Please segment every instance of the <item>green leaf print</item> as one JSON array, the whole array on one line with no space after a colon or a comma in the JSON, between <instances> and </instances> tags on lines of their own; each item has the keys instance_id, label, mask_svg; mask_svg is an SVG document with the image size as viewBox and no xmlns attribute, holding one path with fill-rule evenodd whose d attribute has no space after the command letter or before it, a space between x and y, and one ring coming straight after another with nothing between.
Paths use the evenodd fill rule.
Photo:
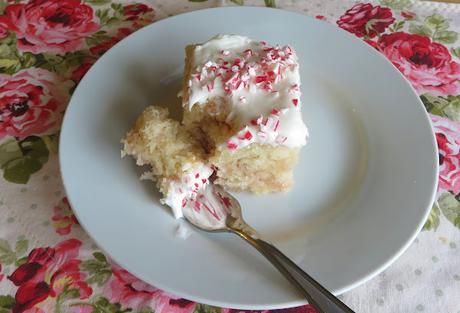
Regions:
<instances>
[{"instance_id":1,"label":"green leaf print","mask_svg":"<svg viewBox=\"0 0 460 313\"><path fill-rule=\"evenodd\" d=\"M64 58L65 57L53 54L44 53L42 54L44 58L48 63L53 64L58 64L63 62Z\"/></svg>"},{"instance_id":2,"label":"green leaf print","mask_svg":"<svg viewBox=\"0 0 460 313\"><path fill-rule=\"evenodd\" d=\"M4 142L4 143L0 145L0 167L2 167L7 163L12 160L22 157L22 153L18 143L19 142L13 139L11 139Z\"/></svg>"},{"instance_id":3,"label":"green leaf print","mask_svg":"<svg viewBox=\"0 0 460 313\"><path fill-rule=\"evenodd\" d=\"M106 26L111 26L118 23L122 22L123 18L123 9L116 5L114 7L113 4L110 8L100 9L96 10L96 15L99 19L101 25Z\"/></svg>"},{"instance_id":4,"label":"green leaf print","mask_svg":"<svg viewBox=\"0 0 460 313\"><path fill-rule=\"evenodd\" d=\"M428 27L437 31L440 31L447 30L449 26L449 22L441 15L437 13L434 14L426 17L425 20L425 25Z\"/></svg>"},{"instance_id":5,"label":"green leaf print","mask_svg":"<svg viewBox=\"0 0 460 313\"><path fill-rule=\"evenodd\" d=\"M100 18L99 19L100 24L105 25L110 17L109 16L109 9L107 8L102 10L100 9L96 10L96 17Z\"/></svg>"},{"instance_id":6,"label":"green leaf print","mask_svg":"<svg viewBox=\"0 0 460 313\"><path fill-rule=\"evenodd\" d=\"M274 7L272 8L276 7L276 5L275 0L264 0L266 8L267 7Z\"/></svg>"},{"instance_id":7,"label":"green leaf print","mask_svg":"<svg viewBox=\"0 0 460 313\"><path fill-rule=\"evenodd\" d=\"M20 267L19 266L26 263L27 261L27 256L26 256L24 257L23 257L17 260L16 261L15 263L16 267Z\"/></svg>"},{"instance_id":8,"label":"green leaf print","mask_svg":"<svg viewBox=\"0 0 460 313\"><path fill-rule=\"evenodd\" d=\"M10 295L0 295L0 313L10 313L15 303L15 298Z\"/></svg>"},{"instance_id":9,"label":"green leaf print","mask_svg":"<svg viewBox=\"0 0 460 313\"><path fill-rule=\"evenodd\" d=\"M15 143L10 141L0 145L0 151L9 151L8 158L3 157L2 163L0 163L0 168L4 170L3 175L6 180L10 182L21 184L27 183L31 175L41 169L44 164L48 161L49 152L47 146L41 138L36 136L30 136L22 140Z\"/></svg>"},{"instance_id":10,"label":"green leaf print","mask_svg":"<svg viewBox=\"0 0 460 313\"><path fill-rule=\"evenodd\" d=\"M380 1L381 5L388 7L394 10L403 10L408 8L412 6L411 0L382 0Z\"/></svg>"},{"instance_id":11,"label":"green leaf print","mask_svg":"<svg viewBox=\"0 0 460 313\"><path fill-rule=\"evenodd\" d=\"M438 200L438 205L441 211L446 218L456 227L460 229L460 204L459 199L458 199L451 193L446 192L441 195Z\"/></svg>"},{"instance_id":12,"label":"green leaf print","mask_svg":"<svg viewBox=\"0 0 460 313\"><path fill-rule=\"evenodd\" d=\"M115 11L116 11L120 14L123 14L123 5L120 3L112 3L110 7ZM96 33L98 33L102 32L100 31L98 32Z\"/></svg>"},{"instance_id":13,"label":"green leaf print","mask_svg":"<svg viewBox=\"0 0 460 313\"><path fill-rule=\"evenodd\" d=\"M19 256L24 254L28 249L28 240L26 239L21 239L16 242L15 249L15 254Z\"/></svg>"},{"instance_id":14,"label":"green leaf print","mask_svg":"<svg viewBox=\"0 0 460 313\"><path fill-rule=\"evenodd\" d=\"M54 308L54 313L66 313L64 302L69 299L76 299L80 297L80 292L78 289L74 288L69 288L68 285L65 285L64 289L60 292L56 299L55 310Z\"/></svg>"},{"instance_id":15,"label":"green leaf print","mask_svg":"<svg viewBox=\"0 0 460 313\"><path fill-rule=\"evenodd\" d=\"M111 267L106 258L104 254L100 252L93 252L94 259L86 260L81 263L81 269L88 272L89 276L86 281L89 284L96 284L100 286L104 285L108 280L111 277L112 273Z\"/></svg>"},{"instance_id":16,"label":"green leaf print","mask_svg":"<svg viewBox=\"0 0 460 313\"><path fill-rule=\"evenodd\" d=\"M427 220L424 225L422 230L426 231L435 230L438 228L440 221L440 211L436 204L434 204L431 210Z\"/></svg>"},{"instance_id":17,"label":"green leaf print","mask_svg":"<svg viewBox=\"0 0 460 313\"><path fill-rule=\"evenodd\" d=\"M220 308L208 305L202 304L197 304L193 313L219 313L221 312Z\"/></svg>"},{"instance_id":18,"label":"green leaf print","mask_svg":"<svg viewBox=\"0 0 460 313\"><path fill-rule=\"evenodd\" d=\"M144 307L142 308L141 308L134 313L154 313L154 310L149 307Z\"/></svg>"},{"instance_id":19,"label":"green leaf print","mask_svg":"<svg viewBox=\"0 0 460 313\"><path fill-rule=\"evenodd\" d=\"M15 259L16 259L15 254L10 245L9 242L3 239L0 239L0 263L7 265L14 263Z\"/></svg>"},{"instance_id":20,"label":"green leaf print","mask_svg":"<svg viewBox=\"0 0 460 313\"><path fill-rule=\"evenodd\" d=\"M4 173L3 176L7 181L19 184L26 184L30 178L31 174L36 172L40 170L43 164L41 164L38 160L28 157L17 159L10 162L7 165L4 169Z\"/></svg>"},{"instance_id":21,"label":"green leaf print","mask_svg":"<svg viewBox=\"0 0 460 313\"><path fill-rule=\"evenodd\" d=\"M396 32L400 30L404 27L405 21L403 20L395 23L391 26L390 26L389 30L392 32Z\"/></svg>"},{"instance_id":22,"label":"green leaf print","mask_svg":"<svg viewBox=\"0 0 460 313\"><path fill-rule=\"evenodd\" d=\"M24 239L20 239L16 242L14 251L9 242L3 239L0 239L0 263L7 265L10 265L14 263L18 263L26 252L28 248L28 240Z\"/></svg>"},{"instance_id":23,"label":"green leaf print","mask_svg":"<svg viewBox=\"0 0 460 313\"><path fill-rule=\"evenodd\" d=\"M5 9L8 4L6 1L0 1L0 15L2 15L3 14Z\"/></svg>"},{"instance_id":24,"label":"green leaf print","mask_svg":"<svg viewBox=\"0 0 460 313\"><path fill-rule=\"evenodd\" d=\"M111 38L105 31L99 31L97 32L91 36L86 38L86 44L89 46L94 46L99 44Z\"/></svg>"},{"instance_id":25,"label":"green leaf print","mask_svg":"<svg viewBox=\"0 0 460 313\"><path fill-rule=\"evenodd\" d=\"M451 54L460 59L460 47L455 47L457 48L451 48L450 50Z\"/></svg>"},{"instance_id":26,"label":"green leaf print","mask_svg":"<svg viewBox=\"0 0 460 313\"><path fill-rule=\"evenodd\" d=\"M0 73L10 74L10 75L20 70L21 66L21 63L18 55L14 45L5 43L1 43L0 46Z\"/></svg>"},{"instance_id":27,"label":"green leaf print","mask_svg":"<svg viewBox=\"0 0 460 313\"><path fill-rule=\"evenodd\" d=\"M94 252L93 255L97 261L98 260L100 262L107 263L107 260L104 254L100 252Z\"/></svg>"},{"instance_id":28,"label":"green leaf print","mask_svg":"<svg viewBox=\"0 0 460 313\"><path fill-rule=\"evenodd\" d=\"M106 298L102 296L101 296L88 303L76 303L72 305L80 305L82 304L87 305L91 305L93 308L92 313L123 313L130 312L132 311L131 307L123 310L120 304L118 303L110 303L110 301Z\"/></svg>"},{"instance_id":29,"label":"green leaf print","mask_svg":"<svg viewBox=\"0 0 460 313\"><path fill-rule=\"evenodd\" d=\"M420 97L425 106L426 110L430 113L436 115L446 117L453 120L458 121L460 118L460 96L449 96L445 97L435 96L428 94L424 94L420 96Z\"/></svg>"},{"instance_id":30,"label":"green leaf print","mask_svg":"<svg viewBox=\"0 0 460 313\"><path fill-rule=\"evenodd\" d=\"M433 36L433 40L444 44L451 44L456 42L458 38L458 34L456 32L452 31L438 31L440 32L435 32L435 34Z\"/></svg>"},{"instance_id":31,"label":"green leaf print","mask_svg":"<svg viewBox=\"0 0 460 313\"><path fill-rule=\"evenodd\" d=\"M35 67L43 68L49 71L54 72L60 75L67 75L70 68L78 66L82 64L86 59L95 58L87 52L79 51L68 53L62 56L59 56L51 54L42 54L32 55L36 59L32 61L34 62ZM25 59L24 62L28 62ZM88 39L93 37L89 37Z\"/></svg>"},{"instance_id":32,"label":"green leaf print","mask_svg":"<svg viewBox=\"0 0 460 313\"><path fill-rule=\"evenodd\" d=\"M27 68L31 67L36 64L37 60L37 59L34 54L33 54L29 52L25 52L20 56L21 66L23 68Z\"/></svg>"},{"instance_id":33,"label":"green leaf print","mask_svg":"<svg viewBox=\"0 0 460 313\"><path fill-rule=\"evenodd\" d=\"M1 45L2 44L6 44L11 46L14 47L16 46L16 34L13 32L9 32L7 36L0 40Z\"/></svg>"},{"instance_id":34,"label":"green leaf print","mask_svg":"<svg viewBox=\"0 0 460 313\"><path fill-rule=\"evenodd\" d=\"M427 26L426 25L418 24L411 23L409 26L409 32L413 34L417 34L419 35L431 37L433 33L431 29Z\"/></svg>"},{"instance_id":35,"label":"green leaf print","mask_svg":"<svg viewBox=\"0 0 460 313\"><path fill-rule=\"evenodd\" d=\"M108 280L111 276L112 274L111 270L101 270L96 273L90 276L86 281L89 284L95 284L99 286L103 286Z\"/></svg>"},{"instance_id":36,"label":"green leaf print","mask_svg":"<svg viewBox=\"0 0 460 313\"><path fill-rule=\"evenodd\" d=\"M456 42L458 38L457 32L448 30L449 26L449 21L441 15L437 13L435 13L423 19L423 25L416 21L412 21L409 27L409 33L416 34L430 37L434 41L444 44L451 44Z\"/></svg>"},{"instance_id":37,"label":"green leaf print","mask_svg":"<svg viewBox=\"0 0 460 313\"><path fill-rule=\"evenodd\" d=\"M57 300L58 302L62 302L67 299L74 299L79 297L80 296L80 292L79 290L74 288L70 288L70 289L66 286L62 292L58 295L58 299Z\"/></svg>"},{"instance_id":38,"label":"green leaf print","mask_svg":"<svg viewBox=\"0 0 460 313\"><path fill-rule=\"evenodd\" d=\"M92 5L103 5L107 4L111 2L111 0L84 0L85 3Z\"/></svg>"},{"instance_id":39,"label":"green leaf print","mask_svg":"<svg viewBox=\"0 0 460 313\"><path fill-rule=\"evenodd\" d=\"M58 152L59 134L60 133L55 133L57 134L46 135L42 137L42 139L45 143L49 151L55 154L59 153Z\"/></svg>"}]
</instances>

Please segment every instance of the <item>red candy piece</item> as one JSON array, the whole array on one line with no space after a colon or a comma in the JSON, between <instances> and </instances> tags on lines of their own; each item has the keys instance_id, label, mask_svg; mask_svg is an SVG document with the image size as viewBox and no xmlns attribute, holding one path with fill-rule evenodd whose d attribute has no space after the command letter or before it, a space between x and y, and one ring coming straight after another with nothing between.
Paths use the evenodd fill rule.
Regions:
<instances>
[{"instance_id":1,"label":"red candy piece","mask_svg":"<svg viewBox=\"0 0 460 313\"><path fill-rule=\"evenodd\" d=\"M280 121L278 120L277 120L274 127L274 131L277 131L278 130L280 125Z\"/></svg>"},{"instance_id":2,"label":"red candy piece","mask_svg":"<svg viewBox=\"0 0 460 313\"><path fill-rule=\"evenodd\" d=\"M227 148L233 150L234 150L238 147L237 144L234 143L230 141L228 142L227 143Z\"/></svg>"},{"instance_id":3,"label":"red candy piece","mask_svg":"<svg viewBox=\"0 0 460 313\"><path fill-rule=\"evenodd\" d=\"M247 131L244 136L245 139L248 140L252 139L253 136L251 132L249 131Z\"/></svg>"},{"instance_id":4,"label":"red candy piece","mask_svg":"<svg viewBox=\"0 0 460 313\"><path fill-rule=\"evenodd\" d=\"M266 76L256 76L255 81L255 83L259 83L264 82L268 79L267 78Z\"/></svg>"}]
</instances>

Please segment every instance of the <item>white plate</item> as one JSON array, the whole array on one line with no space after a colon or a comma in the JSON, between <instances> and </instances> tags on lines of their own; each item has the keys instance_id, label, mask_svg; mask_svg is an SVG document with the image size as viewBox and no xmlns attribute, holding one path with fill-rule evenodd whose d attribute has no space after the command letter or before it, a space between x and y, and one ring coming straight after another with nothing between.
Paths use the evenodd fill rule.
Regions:
<instances>
[{"instance_id":1,"label":"white plate","mask_svg":"<svg viewBox=\"0 0 460 313\"><path fill-rule=\"evenodd\" d=\"M169 18L142 29L119 43L99 60L80 83L67 110L61 135L60 156L63 179L71 204L84 228L113 259L137 276L158 287L189 299L219 306L253 309L290 307L306 302L268 262L238 238L229 234L211 234L195 231L186 241L174 236L178 223L167 208L160 206L154 184L139 180L139 171L131 158L120 159L120 140L146 105L162 103L178 108L179 102L176 95L180 85L185 45L206 40L217 33L236 33L273 43L292 44L300 59L305 120L310 130L310 142L302 151L299 165L295 171L296 186L290 193L261 196L238 193L247 221L332 291L338 294L357 286L381 271L395 260L409 245L423 225L435 194L437 175L437 150L429 119L420 101L409 84L389 62L368 45L332 25L290 12L261 8L239 7L199 11Z\"/></svg>"}]
</instances>

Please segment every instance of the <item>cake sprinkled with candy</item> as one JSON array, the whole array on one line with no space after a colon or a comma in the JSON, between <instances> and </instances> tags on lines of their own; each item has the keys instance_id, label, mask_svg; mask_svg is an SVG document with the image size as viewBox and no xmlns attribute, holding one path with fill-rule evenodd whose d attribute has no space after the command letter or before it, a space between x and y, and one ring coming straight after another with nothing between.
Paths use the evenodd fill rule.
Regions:
<instances>
[{"instance_id":1,"label":"cake sprinkled with candy","mask_svg":"<svg viewBox=\"0 0 460 313\"><path fill-rule=\"evenodd\" d=\"M244 190L259 193L286 191L293 185L292 173L297 161L300 148L306 144L308 132L302 119L301 108L299 66L297 57L293 48L289 46L272 46L262 41L255 41L243 36L231 35L219 35L202 44L187 46L182 90L181 94L184 111L182 123L169 120L164 113L160 114L162 119L161 123L157 120L155 124L174 123L175 135L169 134L165 145L180 145L187 148L180 152L185 154L170 154L169 148L149 150L146 157L142 148L133 148L136 146L130 138L140 133L139 127L133 129L125 140L125 152L152 165L154 179L158 181L161 190L165 196L165 203L173 207L194 199L199 192L205 187L212 175L214 182L234 191ZM173 175L165 176L156 169L164 167L163 162L169 162L171 158L175 159L174 171ZM194 182L195 175L207 183ZM150 136L147 141L161 139ZM189 183L184 182L186 176Z\"/></svg>"},{"instance_id":2,"label":"cake sprinkled with candy","mask_svg":"<svg viewBox=\"0 0 460 313\"><path fill-rule=\"evenodd\" d=\"M186 61L182 94L184 113L183 124L205 143L210 162L218 169L216 182L233 190L247 190L258 193L288 190L292 185L292 170L297 162L298 149L305 145L308 133L301 114L299 64L294 50L289 46L270 46L266 42L254 41L246 37L233 35L220 35L200 45L191 45L186 48Z\"/></svg>"}]
</instances>

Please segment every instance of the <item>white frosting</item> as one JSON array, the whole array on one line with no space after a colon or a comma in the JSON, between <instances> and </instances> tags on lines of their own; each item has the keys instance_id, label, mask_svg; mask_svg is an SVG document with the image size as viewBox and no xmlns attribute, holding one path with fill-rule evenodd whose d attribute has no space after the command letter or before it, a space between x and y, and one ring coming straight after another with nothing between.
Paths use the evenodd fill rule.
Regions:
<instances>
[{"instance_id":1,"label":"white frosting","mask_svg":"<svg viewBox=\"0 0 460 313\"><path fill-rule=\"evenodd\" d=\"M223 199L219 197L220 193L216 192L213 184L208 181L213 172L213 168L204 164L194 168L188 168L180 180L171 181L166 197L161 201L171 207L174 217L177 219L185 216L190 221L194 224L204 228L215 229L225 227L227 213L225 212L226 207L222 203ZM191 234L181 225L176 230L176 235L181 238L185 239Z\"/></svg>"},{"instance_id":2,"label":"white frosting","mask_svg":"<svg viewBox=\"0 0 460 313\"><path fill-rule=\"evenodd\" d=\"M171 181L166 197L161 201L170 207L176 219L186 216L188 220L194 224L204 228L213 229L221 228L225 227L226 217L225 206L221 205L222 200L214 190L214 186L208 181L213 172L211 167L204 164L192 169L188 168L183 176L181 180ZM186 239L191 234L183 226L179 226L176 230L176 235L180 238Z\"/></svg>"},{"instance_id":3,"label":"white frosting","mask_svg":"<svg viewBox=\"0 0 460 313\"><path fill-rule=\"evenodd\" d=\"M255 143L268 144L273 146L282 145L293 148L305 145L308 132L301 115L299 64L294 50L290 46L273 47L261 42L254 41L246 37L233 35L219 35L203 44L195 46L191 76L188 82L188 91L189 97L186 109L190 109L195 105L204 105L210 100L230 108L226 122L241 130L226 141L223 146L233 150ZM214 193L214 187L208 183L213 170L209 165L202 164L193 166L184 165L182 177L170 183L166 197L161 201L172 208L175 218L185 217L206 228L219 228L225 225L226 212Z\"/></svg>"},{"instance_id":4,"label":"white frosting","mask_svg":"<svg viewBox=\"0 0 460 313\"><path fill-rule=\"evenodd\" d=\"M175 218L181 218L183 215L183 209L187 204L187 202L196 198L199 192L204 190L209 183L209 178L212 174L213 170L209 165L201 164L192 168L188 163L183 168L183 174L179 179L171 181L166 196L162 199L162 203L166 204L171 208Z\"/></svg>"},{"instance_id":5,"label":"white frosting","mask_svg":"<svg viewBox=\"0 0 460 313\"><path fill-rule=\"evenodd\" d=\"M301 116L301 111L299 66L295 52L290 46L272 47L263 42L254 41L246 37L234 35L219 35L201 45L196 46L194 51L191 78L188 82L189 89L188 110L195 105L203 105L210 99L219 102L223 102L230 106L230 112L227 118L228 123L234 125L241 130L238 134L227 141L227 148L232 149L237 149L254 142L275 145L283 145L293 148L305 145L308 132Z\"/></svg>"},{"instance_id":6,"label":"white frosting","mask_svg":"<svg viewBox=\"0 0 460 313\"><path fill-rule=\"evenodd\" d=\"M303 123L301 116L295 108L284 108L286 109L276 110L266 117L260 116L259 118L252 120L250 124L246 126L235 135L230 138L227 142L227 148L232 149L242 148L253 143L268 144L273 146L280 145L284 145L293 148L306 143L306 128L299 128L298 125Z\"/></svg>"},{"instance_id":7,"label":"white frosting","mask_svg":"<svg viewBox=\"0 0 460 313\"><path fill-rule=\"evenodd\" d=\"M184 216L195 225L205 229L221 229L225 227L227 214L225 206L221 202L216 193L212 184L210 184L205 189L200 191L197 196L193 200L189 200L186 205L182 208Z\"/></svg>"},{"instance_id":8,"label":"white frosting","mask_svg":"<svg viewBox=\"0 0 460 313\"><path fill-rule=\"evenodd\" d=\"M216 195L214 191L214 186L209 181L209 177L213 174L213 170L210 166L203 164L193 166L185 165L183 169L184 173L181 178L170 182L169 188L166 196L162 200L163 203L168 205L172 210L174 217L178 219L185 216L196 225L206 228L213 229L220 228L225 226L226 216L225 208L221 205L221 201ZM185 239L188 235L183 228L178 228L176 234L179 237Z\"/></svg>"}]
</instances>

